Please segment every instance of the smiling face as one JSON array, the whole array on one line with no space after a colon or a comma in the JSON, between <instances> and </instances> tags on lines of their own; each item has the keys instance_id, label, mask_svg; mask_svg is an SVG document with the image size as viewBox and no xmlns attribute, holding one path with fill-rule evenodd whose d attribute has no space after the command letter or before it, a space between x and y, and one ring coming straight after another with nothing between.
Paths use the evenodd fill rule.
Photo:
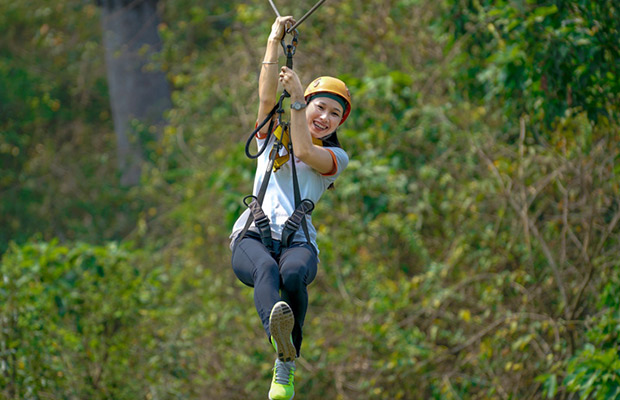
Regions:
<instances>
[{"instance_id":1,"label":"smiling face","mask_svg":"<svg viewBox=\"0 0 620 400\"><path fill-rule=\"evenodd\" d=\"M310 102L306 110L306 117L311 135L316 138L322 138L334 132L341 122L343 114L343 109L339 102L333 99L326 97L315 97Z\"/></svg>"}]
</instances>

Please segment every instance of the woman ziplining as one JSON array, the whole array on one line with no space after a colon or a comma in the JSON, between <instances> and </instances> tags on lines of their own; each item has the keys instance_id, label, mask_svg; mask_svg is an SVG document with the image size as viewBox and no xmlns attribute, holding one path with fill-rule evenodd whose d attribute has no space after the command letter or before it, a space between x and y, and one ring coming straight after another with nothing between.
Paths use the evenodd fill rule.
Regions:
<instances>
[{"instance_id":1,"label":"woman ziplining","mask_svg":"<svg viewBox=\"0 0 620 400\"><path fill-rule=\"evenodd\" d=\"M336 78L326 76L315 79L304 90L298 76L292 69L292 58L297 40L295 28L301 21L297 22L290 16L280 16L276 9L277 17L271 28L259 78L259 105L256 129L249 138L245 154L258 160L252 195L243 199L248 208L235 223L231 234L232 268L238 279L246 285L254 288L254 302L268 339L277 353L269 396L271 400L292 399L294 395L295 358L300 356L303 326L308 305L307 287L316 277L319 262L315 228L312 223L311 212L322 195L348 165L348 155L340 146L335 130L347 119L351 109L351 98L345 83ZM284 97L291 97L290 123L282 121ZM279 44L287 55L287 66L278 67ZM249 142L257 140L259 151L254 155L249 154ZM284 38L287 32L295 32L292 44L285 47ZM276 102L278 83L282 85L284 92Z\"/></svg>"}]
</instances>

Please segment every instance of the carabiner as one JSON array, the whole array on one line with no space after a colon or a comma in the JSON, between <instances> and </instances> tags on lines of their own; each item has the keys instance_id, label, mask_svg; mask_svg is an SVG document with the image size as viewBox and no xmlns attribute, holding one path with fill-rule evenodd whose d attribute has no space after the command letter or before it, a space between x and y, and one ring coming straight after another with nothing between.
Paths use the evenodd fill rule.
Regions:
<instances>
[{"instance_id":1,"label":"carabiner","mask_svg":"<svg viewBox=\"0 0 620 400\"><path fill-rule=\"evenodd\" d=\"M287 67L292 69L293 67L292 58L295 53L298 42L298 36L299 34L296 28L291 32L293 32L293 37L290 44L286 45L285 39L286 33L281 40L281 45L285 54L287 58Z\"/></svg>"}]
</instances>

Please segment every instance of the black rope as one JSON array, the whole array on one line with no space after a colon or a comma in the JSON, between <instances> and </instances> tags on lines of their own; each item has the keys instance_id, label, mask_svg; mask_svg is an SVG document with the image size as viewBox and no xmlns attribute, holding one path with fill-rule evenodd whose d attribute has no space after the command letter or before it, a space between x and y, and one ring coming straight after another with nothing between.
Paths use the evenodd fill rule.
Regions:
<instances>
[{"instance_id":1,"label":"black rope","mask_svg":"<svg viewBox=\"0 0 620 400\"><path fill-rule=\"evenodd\" d=\"M270 138L273 132L274 124L273 116L277 113L279 114L278 118L278 122L281 123L281 116L284 111L282 105L284 98L291 96L286 92L283 92L278 101L274 106L267 116L251 133L248 138L246 142L245 149L245 153L248 158L253 159L260 157L267 147ZM257 134L267 123L267 122L271 122L268 128L267 136L262 146L255 155L251 154L250 149L251 144L254 138Z\"/></svg>"}]
</instances>

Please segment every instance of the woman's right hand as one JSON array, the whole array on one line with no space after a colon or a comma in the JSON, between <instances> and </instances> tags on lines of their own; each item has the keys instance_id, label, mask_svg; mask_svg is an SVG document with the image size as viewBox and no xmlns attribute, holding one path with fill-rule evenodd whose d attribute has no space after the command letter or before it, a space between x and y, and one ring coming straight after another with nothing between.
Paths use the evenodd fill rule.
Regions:
<instances>
[{"instance_id":1,"label":"woman's right hand","mask_svg":"<svg viewBox=\"0 0 620 400\"><path fill-rule=\"evenodd\" d=\"M291 16L283 16L281 17L277 17L272 26L270 35L270 39L274 39L279 41L282 40L285 35L287 29L295 24L295 19Z\"/></svg>"}]
</instances>

